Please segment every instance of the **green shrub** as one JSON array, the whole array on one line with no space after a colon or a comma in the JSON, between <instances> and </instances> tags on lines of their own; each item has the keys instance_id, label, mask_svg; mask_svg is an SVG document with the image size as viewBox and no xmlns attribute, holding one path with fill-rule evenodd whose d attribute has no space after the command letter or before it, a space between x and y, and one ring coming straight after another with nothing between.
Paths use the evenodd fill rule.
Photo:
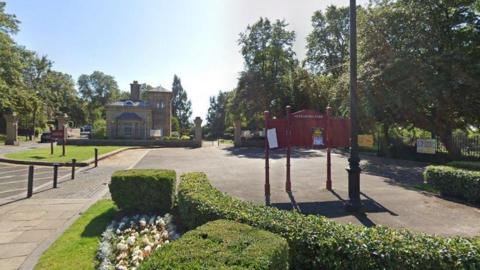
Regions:
<instances>
[{"instance_id":1,"label":"green shrub","mask_svg":"<svg viewBox=\"0 0 480 270\"><path fill-rule=\"evenodd\" d=\"M140 266L140 270L171 269L234 269L238 270L245 269L268 269L275 270L288 269L288 245L285 239L272 233L262 230L256 229L247 225L225 220L217 220L206 224L194 230L188 232L179 239L163 247L150 256L148 260Z\"/></svg>"},{"instance_id":2,"label":"green shrub","mask_svg":"<svg viewBox=\"0 0 480 270\"><path fill-rule=\"evenodd\" d=\"M449 162L447 165L452 167L461 168L469 170L473 170L480 171L480 162L468 161L451 161L453 162Z\"/></svg>"},{"instance_id":3,"label":"green shrub","mask_svg":"<svg viewBox=\"0 0 480 270\"><path fill-rule=\"evenodd\" d=\"M106 138L106 120L102 119L97 119L93 124L93 128L92 126L93 132L93 138L99 139Z\"/></svg>"},{"instance_id":4,"label":"green shrub","mask_svg":"<svg viewBox=\"0 0 480 270\"><path fill-rule=\"evenodd\" d=\"M438 190L443 195L455 197L474 203L480 203L480 172L476 171L472 171L446 166L428 166L424 172L424 179Z\"/></svg>"},{"instance_id":5,"label":"green shrub","mask_svg":"<svg viewBox=\"0 0 480 270\"><path fill-rule=\"evenodd\" d=\"M350 224L342 224L331 221L324 217L311 215L306 216L294 211L285 211L270 207L260 206L233 198L212 187L203 173L191 173L182 175L178 190L178 204L180 216L185 226L193 228L215 219L227 219L237 221L281 235L288 241L294 269L480 269L480 239L458 237L446 238L379 226L372 228L367 228Z\"/></svg>"},{"instance_id":6,"label":"green shrub","mask_svg":"<svg viewBox=\"0 0 480 270\"><path fill-rule=\"evenodd\" d=\"M140 213L156 212L165 213L170 211L173 205L175 193L176 181L176 173L172 170L135 169L133 170L124 170L115 172L112 176L109 187L111 194L113 200L120 209L129 212L142 212Z\"/></svg>"}]
</instances>

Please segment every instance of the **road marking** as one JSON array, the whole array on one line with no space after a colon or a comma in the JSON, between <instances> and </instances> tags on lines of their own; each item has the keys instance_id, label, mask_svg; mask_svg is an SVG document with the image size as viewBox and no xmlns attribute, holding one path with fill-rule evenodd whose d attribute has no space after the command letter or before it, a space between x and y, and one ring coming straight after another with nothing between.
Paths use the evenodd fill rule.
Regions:
<instances>
[{"instance_id":1,"label":"road marking","mask_svg":"<svg viewBox=\"0 0 480 270\"><path fill-rule=\"evenodd\" d=\"M15 176L11 175L6 175L8 176L0 176L0 180L1 179L13 178Z\"/></svg>"},{"instance_id":2,"label":"road marking","mask_svg":"<svg viewBox=\"0 0 480 270\"><path fill-rule=\"evenodd\" d=\"M0 192L0 194L12 192L19 191L25 191L25 188L21 188L19 189L14 189L3 191Z\"/></svg>"},{"instance_id":3,"label":"road marking","mask_svg":"<svg viewBox=\"0 0 480 270\"><path fill-rule=\"evenodd\" d=\"M19 171L29 169L27 168L23 168L21 169L17 169L6 171L4 171L0 172L0 175L11 173L17 172Z\"/></svg>"}]
</instances>

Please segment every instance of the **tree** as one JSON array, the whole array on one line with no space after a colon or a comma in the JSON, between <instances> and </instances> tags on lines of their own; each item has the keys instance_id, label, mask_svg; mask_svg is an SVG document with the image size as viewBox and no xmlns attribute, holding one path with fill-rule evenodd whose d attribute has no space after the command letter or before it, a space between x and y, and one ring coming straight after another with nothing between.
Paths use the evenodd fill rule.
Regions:
<instances>
[{"instance_id":1,"label":"tree","mask_svg":"<svg viewBox=\"0 0 480 270\"><path fill-rule=\"evenodd\" d=\"M385 122L393 122L422 128L438 135L440 139L452 156L460 155L459 150L452 142L452 131L457 128L465 128L467 124L477 121L480 114L480 67L477 62L480 57L480 15L474 11L474 1L461 0L451 1L437 1L433 0L417 1L401 0L397 1L383 1L368 10L366 16L360 22L360 57L362 65L359 70L364 92L379 119Z\"/></svg>"},{"instance_id":2,"label":"tree","mask_svg":"<svg viewBox=\"0 0 480 270\"><path fill-rule=\"evenodd\" d=\"M88 112L87 117L88 121L92 123L99 118L105 118L105 105L118 99L120 95L120 91L118 85L113 76L105 74L99 71L95 71L89 75L82 74L77 81L79 92L83 101L87 103Z\"/></svg>"},{"instance_id":3,"label":"tree","mask_svg":"<svg viewBox=\"0 0 480 270\"><path fill-rule=\"evenodd\" d=\"M243 113L250 122L249 126L258 127L264 111L269 110L275 115L282 114L286 105L291 104L291 96L289 86L286 82L286 78L290 76L298 64L293 49L293 45L295 38L295 32L286 30L288 24L284 21L278 20L272 24L268 19L261 18L254 24L248 26L245 32L240 34L239 43L244 60L245 69L240 75L234 97L238 112Z\"/></svg>"},{"instance_id":4,"label":"tree","mask_svg":"<svg viewBox=\"0 0 480 270\"><path fill-rule=\"evenodd\" d=\"M219 91L218 95L210 97L210 106L208 110L207 119L207 126L210 131L211 135L215 138L219 138L223 136L226 126L226 120L228 97L228 93L226 92Z\"/></svg>"},{"instance_id":5,"label":"tree","mask_svg":"<svg viewBox=\"0 0 480 270\"><path fill-rule=\"evenodd\" d=\"M172 102L172 112L173 116L177 118L179 123L179 126L181 133L187 133L191 126L190 119L192 113L191 106L191 102L188 98L186 91L183 88L180 78L175 74L172 85L172 95L173 93Z\"/></svg>"},{"instance_id":6,"label":"tree","mask_svg":"<svg viewBox=\"0 0 480 270\"><path fill-rule=\"evenodd\" d=\"M345 69L345 64L349 56L349 42L350 38L349 31L349 7L343 7L329 6L324 14L320 11L316 11L312 17L312 21L313 31L307 36L307 50L305 63L311 72L318 74L329 74L335 77L340 76Z\"/></svg>"}]
</instances>

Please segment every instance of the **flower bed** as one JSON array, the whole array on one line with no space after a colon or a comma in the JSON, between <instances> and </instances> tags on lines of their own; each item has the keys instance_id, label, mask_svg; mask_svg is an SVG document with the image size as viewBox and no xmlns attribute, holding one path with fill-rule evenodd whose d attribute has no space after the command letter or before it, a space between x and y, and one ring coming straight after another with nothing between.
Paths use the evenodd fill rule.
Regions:
<instances>
[{"instance_id":1,"label":"flower bed","mask_svg":"<svg viewBox=\"0 0 480 270\"><path fill-rule=\"evenodd\" d=\"M288 241L292 258L292 268L297 269L480 269L480 238L454 237L442 237L413 232L406 230L393 229L382 226L366 228L349 224L342 224L334 222L320 216L305 216L299 213L291 211L284 211L269 207L260 206L233 198L211 186L205 174L201 173L190 173L182 176L178 189L178 204L180 216L184 225L189 228L194 228L212 220L221 219L227 219L237 221L281 235Z\"/></svg>"},{"instance_id":2,"label":"flower bed","mask_svg":"<svg viewBox=\"0 0 480 270\"><path fill-rule=\"evenodd\" d=\"M145 258L146 258L154 251L169 243L172 240L178 238L172 219L172 215L166 214L163 218L159 216L152 216L138 215L131 217L125 217L118 222L113 220L103 234L97 253L97 257L100 262L99 269L104 270L135 270Z\"/></svg>"}]
</instances>

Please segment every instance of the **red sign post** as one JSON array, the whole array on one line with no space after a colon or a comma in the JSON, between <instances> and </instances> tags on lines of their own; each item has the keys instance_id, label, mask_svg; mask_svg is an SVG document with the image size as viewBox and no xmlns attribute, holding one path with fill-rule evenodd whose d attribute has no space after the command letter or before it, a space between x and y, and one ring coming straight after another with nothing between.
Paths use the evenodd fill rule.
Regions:
<instances>
[{"instance_id":1,"label":"red sign post","mask_svg":"<svg viewBox=\"0 0 480 270\"><path fill-rule=\"evenodd\" d=\"M331 108L328 107L325 115L309 110L304 110L292 113L290 106L286 106L286 113L287 115L286 119L271 119L268 111L264 112L265 122L265 194L267 205L270 201L269 162L269 152L270 146L269 139L267 135L269 130L275 129L275 133L269 132L277 136L271 140L276 140L278 148L286 149L287 153L286 168L286 182L285 187L287 192L291 192L291 177L290 170L291 146L295 147L319 149L327 149L327 172L326 189L332 190L331 169L331 148L342 147L348 147L350 144L350 130L349 119L343 118L335 118L331 117Z\"/></svg>"},{"instance_id":2,"label":"red sign post","mask_svg":"<svg viewBox=\"0 0 480 270\"><path fill-rule=\"evenodd\" d=\"M50 127L51 135L50 141L51 143L51 153L53 156L53 142L55 139L60 140L58 139L62 140L62 155L65 156L66 152L65 147L66 141L65 130L63 129L54 130L51 128Z\"/></svg>"}]
</instances>

